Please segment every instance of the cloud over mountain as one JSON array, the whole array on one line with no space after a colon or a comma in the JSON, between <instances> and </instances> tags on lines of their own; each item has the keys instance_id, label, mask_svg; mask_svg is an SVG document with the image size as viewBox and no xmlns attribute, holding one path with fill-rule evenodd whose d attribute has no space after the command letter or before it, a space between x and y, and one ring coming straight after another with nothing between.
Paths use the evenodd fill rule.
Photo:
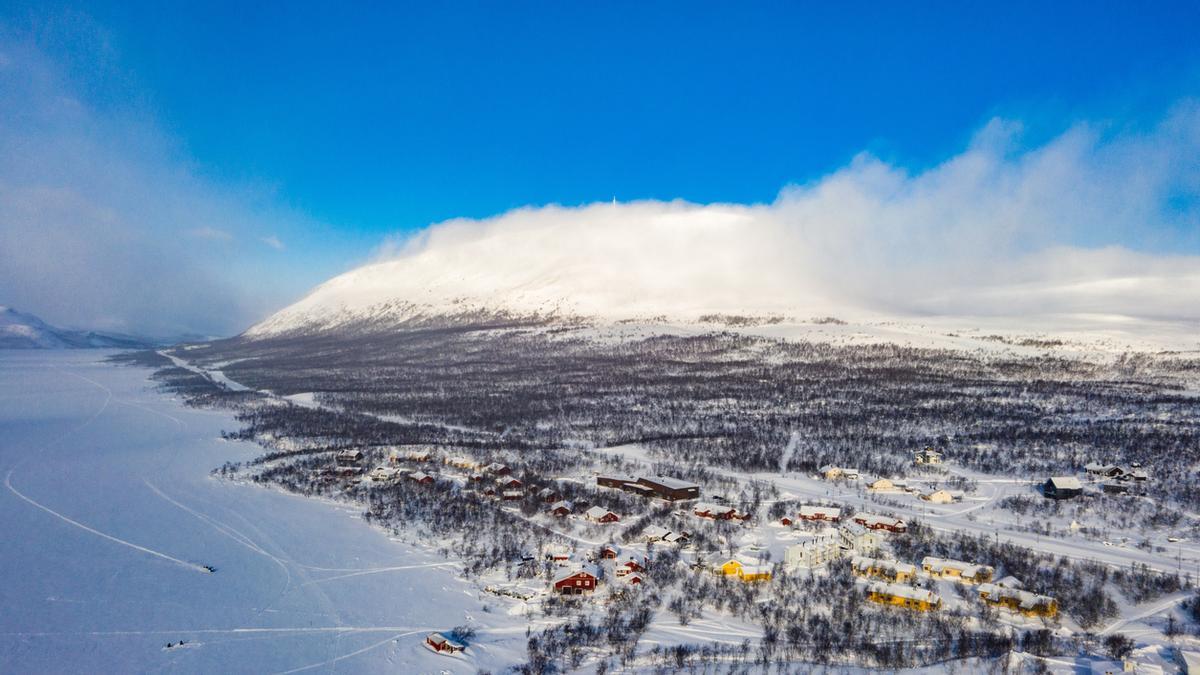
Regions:
<instances>
[{"instance_id":1,"label":"cloud over mountain","mask_svg":"<svg viewBox=\"0 0 1200 675\"><path fill-rule=\"evenodd\" d=\"M858 156L846 167L809 184L787 187L772 204L742 205L651 201L517 209L491 219L453 219L386 243L375 262L331 280L273 320L276 325L357 312L388 302L417 302L445 308L460 300L521 311L559 310L613 317L720 312L842 313L891 316L925 315L1200 320L1200 256L1162 251L1196 250L1200 175L1192 158L1200 154L1200 108L1185 100L1154 128L1136 131L1080 123L1047 142L1028 148L1018 124L995 119L982 129L963 152L921 172L909 172L868 155Z\"/></svg>"}]
</instances>

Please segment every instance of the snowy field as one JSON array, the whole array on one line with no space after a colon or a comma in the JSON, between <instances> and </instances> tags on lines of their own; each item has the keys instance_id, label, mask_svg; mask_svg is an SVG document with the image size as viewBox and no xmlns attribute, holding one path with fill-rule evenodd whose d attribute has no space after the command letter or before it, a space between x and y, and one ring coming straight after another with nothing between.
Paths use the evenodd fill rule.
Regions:
<instances>
[{"instance_id":1,"label":"snowy field","mask_svg":"<svg viewBox=\"0 0 1200 675\"><path fill-rule=\"evenodd\" d=\"M525 626L493 597L481 598L474 586L458 578L455 564L392 540L349 509L276 491L214 479L208 473L226 461L248 460L258 453L254 445L221 441L219 431L236 426L227 413L186 408L154 390L146 369L111 366L98 351L0 352L0 548L0 672L193 672L197 673L388 672L466 672L521 661ZM468 623L480 632L466 656L440 657L422 646L425 633Z\"/></svg>"}]
</instances>

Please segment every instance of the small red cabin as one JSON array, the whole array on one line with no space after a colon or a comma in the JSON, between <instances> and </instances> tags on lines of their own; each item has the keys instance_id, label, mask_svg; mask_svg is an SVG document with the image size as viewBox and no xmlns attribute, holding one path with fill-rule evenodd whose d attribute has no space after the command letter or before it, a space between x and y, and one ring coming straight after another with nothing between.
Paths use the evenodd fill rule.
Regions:
<instances>
[{"instance_id":1,"label":"small red cabin","mask_svg":"<svg viewBox=\"0 0 1200 675\"><path fill-rule=\"evenodd\" d=\"M440 653L456 653L464 650L466 646L437 632L428 635L425 641L427 646Z\"/></svg>"}]
</instances>

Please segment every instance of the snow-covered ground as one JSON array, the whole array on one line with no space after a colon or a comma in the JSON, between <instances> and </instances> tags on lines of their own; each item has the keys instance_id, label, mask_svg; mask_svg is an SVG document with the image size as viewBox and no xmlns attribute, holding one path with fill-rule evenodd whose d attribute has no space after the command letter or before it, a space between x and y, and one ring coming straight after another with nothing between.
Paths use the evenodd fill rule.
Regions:
<instances>
[{"instance_id":1,"label":"snow-covered ground","mask_svg":"<svg viewBox=\"0 0 1200 675\"><path fill-rule=\"evenodd\" d=\"M228 413L187 408L155 391L145 369L110 366L98 352L0 352L0 579L0 672L332 672L464 672L518 662L524 654L524 623L499 600L459 577L454 563L390 539L353 510L272 490L211 478L209 471L225 462L248 460L261 451L254 445L221 441L219 431L236 426ZM425 633L470 622L480 632L465 656L441 657L422 646Z\"/></svg>"}]
</instances>

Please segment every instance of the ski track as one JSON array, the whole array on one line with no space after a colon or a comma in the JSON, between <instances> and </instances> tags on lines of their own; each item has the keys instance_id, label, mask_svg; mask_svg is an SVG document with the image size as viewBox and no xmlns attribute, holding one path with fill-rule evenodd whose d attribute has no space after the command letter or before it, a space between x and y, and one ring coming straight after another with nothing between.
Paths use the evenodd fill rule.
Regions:
<instances>
[{"instance_id":1,"label":"ski track","mask_svg":"<svg viewBox=\"0 0 1200 675\"><path fill-rule=\"evenodd\" d=\"M113 542L208 575L210 571L201 565L185 561L166 554L108 534L79 522L40 503L23 494L12 485L11 480L13 471L11 468L5 476L5 486L14 494L28 503L76 527Z\"/></svg>"},{"instance_id":2,"label":"ski track","mask_svg":"<svg viewBox=\"0 0 1200 675\"><path fill-rule=\"evenodd\" d=\"M48 507L26 495L12 485L11 478L17 467L15 466L6 473L4 484L7 489L22 500L43 511L73 526L113 542L205 574L210 572L203 566L176 558L170 555L111 535L84 524ZM107 410L114 397L111 389L101 383L80 374L55 366L58 371L89 383L101 389L105 394L105 399L99 409L78 426L66 432L43 446L43 450L59 443L90 425Z\"/></svg>"},{"instance_id":3,"label":"ski track","mask_svg":"<svg viewBox=\"0 0 1200 675\"><path fill-rule=\"evenodd\" d=\"M419 633L430 629L419 629L419 630L397 633L385 639L362 648L330 659L325 661L304 666L284 671L280 671L275 675L286 675L322 667L371 651L377 648L394 641L399 638Z\"/></svg>"},{"instance_id":4,"label":"ski track","mask_svg":"<svg viewBox=\"0 0 1200 675\"><path fill-rule=\"evenodd\" d=\"M453 560L444 562L414 565L371 568L322 578L306 582L301 586L307 586L324 583L331 581L355 577L389 572L416 569L447 567L458 566L462 561Z\"/></svg>"},{"instance_id":5,"label":"ski track","mask_svg":"<svg viewBox=\"0 0 1200 675\"><path fill-rule=\"evenodd\" d=\"M284 561L257 545L253 540L234 528L187 506L169 496L148 480L143 477L143 482L156 494L165 500L208 524L221 534L229 538L249 550L267 558L276 564L283 572L285 576L285 582L276 602L284 597L292 587L292 577L290 569ZM257 613L260 615L270 609L270 604Z\"/></svg>"}]
</instances>

